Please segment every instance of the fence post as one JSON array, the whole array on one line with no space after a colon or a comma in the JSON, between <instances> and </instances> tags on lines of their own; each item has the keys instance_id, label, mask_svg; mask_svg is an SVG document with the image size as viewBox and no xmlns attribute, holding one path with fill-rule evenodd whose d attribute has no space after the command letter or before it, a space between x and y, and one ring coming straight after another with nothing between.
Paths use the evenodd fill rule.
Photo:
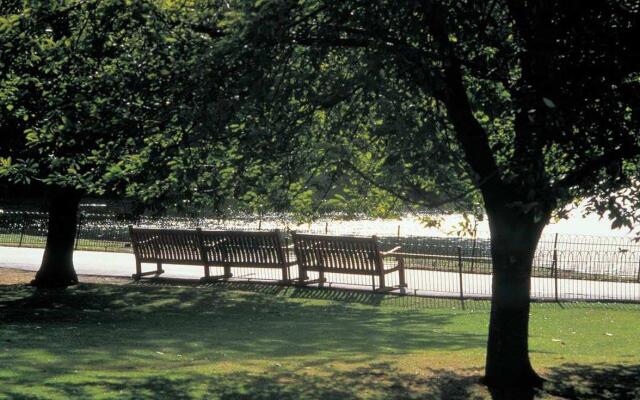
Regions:
<instances>
[{"instance_id":1,"label":"fence post","mask_svg":"<svg viewBox=\"0 0 640 400\"><path fill-rule=\"evenodd\" d=\"M640 259L639 257L638 266L638 273L637 280L640 284Z\"/></svg>"},{"instance_id":2,"label":"fence post","mask_svg":"<svg viewBox=\"0 0 640 400\"><path fill-rule=\"evenodd\" d=\"M261 230L261 226L262 222L260 218L259 220L258 227L258 231L259 231Z\"/></svg>"},{"instance_id":3,"label":"fence post","mask_svg":"<svg viewBox=\"0 0 640 400\"><path fill-rule=\"evenodd\" d=\"M398 225L397 228L397 238L400 239L400 225Z\"/></svg>"},{"instance_id":4,"label":"fence post","mask_svg":"<svg viewBox=\"0 0 640 400\"><path fill-rule=\"evenodd\" d=\"M463 283L463 267L462 254L462 250L461 246L458 246L457 248L458 260L459 280L460 298L461 304L463 311L465 308L464 298Z\"/></svg>"},{"instance_id":5,"label":"fence post","mask_svg":"<svg viewBox=\"0 0 640 400\"><path fill-rule=\"evenodd\" d=\"M27 224L27 220L26 213L23 213L22 216L22 225L20 234L19 243L18 247L22 247L23 240L26 229Z\"/></svg>"},{"instance_id":6,"label":"fence post","mask_svg":"<svg viewBox=\"0 0 640 400\"><path fill-rule=\"evenodd\" d=\"M554 237L553 259L552 260L552 269L554 277L554 284L555 302L559 302L558 279L558 265L557 250L557 246L558 234L556 233Z\"/></svg>"},{"instance_id":7,"label":"fence post","mask_svg":"<svg viewBox=\"0 0 640 400\"><path fill-rule=\"evenodd\" d=\"M328 222L325 222L325 234L328 234Z\"/></svg>"},{"instance_id":8,"label":"fence post","mask_svg":"<svg viewBox=\"0 0 640 400\"><path fill-rule=\"evenodd\" d=\"M74 250L77 250L78 246L79 238L83 220L83 214L81 211L79 214L77 226L76 235L75 241Z\"/></svg>"}]
</instances>

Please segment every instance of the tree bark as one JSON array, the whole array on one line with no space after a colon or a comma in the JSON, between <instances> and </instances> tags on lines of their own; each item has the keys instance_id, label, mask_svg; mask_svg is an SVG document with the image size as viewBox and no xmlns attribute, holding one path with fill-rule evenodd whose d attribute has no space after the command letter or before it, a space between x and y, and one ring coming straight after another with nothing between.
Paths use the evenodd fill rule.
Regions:
<instances>
[{"instance_id":1,"label":"tree bark","mask_svg":"<svg viewBox=\"0 0 640 400\"><path fill-rule=\"evenodd\" d=\"M491 233L491 247L493 266L492 289L493 290L485 372L485 382L488 386L496 388L528 388L541 386L543 381L534 370L529 359L528 338L528 331L530 304L530 291L532 264L536 248L547 219L536 223L531 213L527 214L505 207L498 210L488 210L488 214Z\"/></svg>"},{"instance_id":2,"label":"tree bark","mask_svg":"<svg viewBox=\"0 0 640 400\"><path fill-rule=\"evenodd\" d=\"M71 285L77 284L78 280L73 263L73 255L77 226L77 216L81 195L77 190L63 188L51 188L48 195L49 200L48 234L41 266L31 284L38 288L65 288Z\"/></svg>"}]
</instances>

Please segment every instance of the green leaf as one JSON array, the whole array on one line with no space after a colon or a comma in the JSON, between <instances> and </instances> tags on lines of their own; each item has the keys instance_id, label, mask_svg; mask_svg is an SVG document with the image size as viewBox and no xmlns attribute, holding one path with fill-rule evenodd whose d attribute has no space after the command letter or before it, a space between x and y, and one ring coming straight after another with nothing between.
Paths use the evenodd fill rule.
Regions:
<instances>
[{"instance_id":1,"label":"green leaf","mask_svg":"<svg viewBox=\"0 0 640 400\"><path fill-rule=\"evenodd\" d=\"M556 106L554 102L548 98L544 97L542 99L545 105L550 108L556 108Z\"/></svg>"}]
</instances>

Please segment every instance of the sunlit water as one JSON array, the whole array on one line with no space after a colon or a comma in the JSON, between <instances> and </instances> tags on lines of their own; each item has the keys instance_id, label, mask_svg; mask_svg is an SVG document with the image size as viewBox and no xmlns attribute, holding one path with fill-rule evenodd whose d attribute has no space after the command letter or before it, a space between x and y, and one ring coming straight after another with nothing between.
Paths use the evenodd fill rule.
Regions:
<instances>
[{"instance_id":1,"label":"sunlit water","mask_svg":"<svg viewBox=\"0 0 640 400\"><path fill-rule=\"evenodd\" d=\"M407 215L398 219L365 219L351 220L325 219L315 222L298 224L276 219L266 219L260 222L261 229L267 229L284 228L318 232L335 233L387 236L424 236L447 237L455 236L466 237L472 236L473 229L462 230L464 219L462 215L453 214L440 216L440 223L438 227L428 227L421 220L419 216ZM611 229L611 221L593 214L584 215L578 210L571 213L569 218L553 222L546 226L543 235L546 239L554 235L599 236L619 239L623 241L638 238L640 226L631 231L627 228L617 229ZM490 238L488 222L486 219L471 222L471 227L476 223L477 238Z\"/></svg>"}]
</instances>

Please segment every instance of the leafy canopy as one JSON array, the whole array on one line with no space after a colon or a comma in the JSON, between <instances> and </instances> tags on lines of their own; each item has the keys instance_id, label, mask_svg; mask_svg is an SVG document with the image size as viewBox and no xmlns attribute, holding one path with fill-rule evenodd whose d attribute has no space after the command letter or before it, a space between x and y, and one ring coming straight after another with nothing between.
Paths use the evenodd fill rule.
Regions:
<instances>
[{"instance_id":1,"label":"leafy canopy","mask_svg":"<svg viewBox=\"0 0 640 400\"><path fill-rule=\"evenodd\" d=\"M638 223L640 144L639 124L640 88L640 51L636 35L640 20L640 6L634 1L554 1L550 2L470 1L352 1L260 1L233 12L234 24L219 27L221 34L240 36L249 45L271 57L273 80L283 85L270 85L274 98L281 101L288 123L309 116L305 131L286 129L288 141L300 134L314 137L325 145L316 149L320 154L308 161L335 165L335 169L412 204L437 205L448 200L483 203L488 210L506 209L523 215L533 223L545 223L553 211L560 213L577 200L587 200L591 210L613 217L615 226ZM340 186L334 183L328 191L334 194L329 201L340 202Z\"/></svg>"}]
</instances>

